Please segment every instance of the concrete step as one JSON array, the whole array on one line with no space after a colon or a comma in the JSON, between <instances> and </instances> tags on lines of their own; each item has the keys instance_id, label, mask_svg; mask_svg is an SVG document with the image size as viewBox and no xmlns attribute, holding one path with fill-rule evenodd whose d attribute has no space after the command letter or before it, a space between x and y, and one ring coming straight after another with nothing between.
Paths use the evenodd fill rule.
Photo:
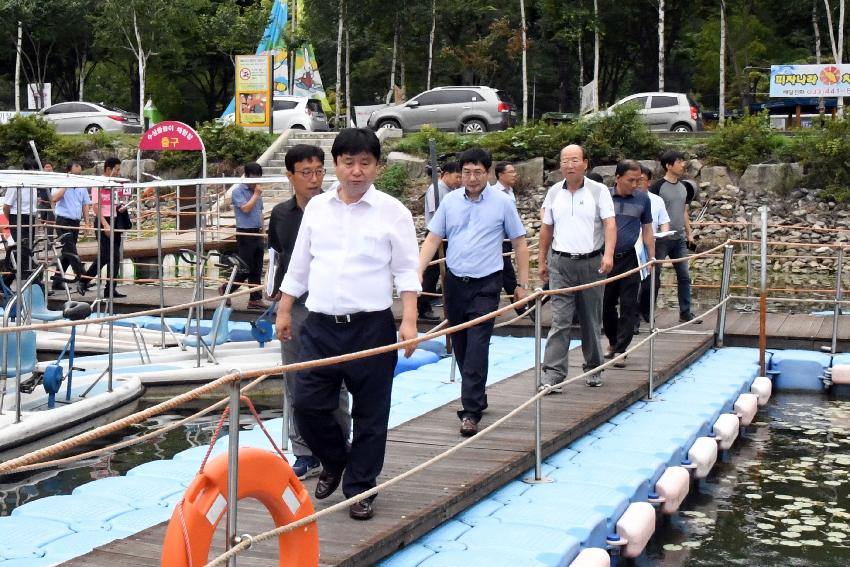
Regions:
<instances>
[{"instance_id":1,"label":"concrete step","mask_svg":"<svg viewBox=\"0 0 850 567\"><path fill-rule=\"evenodd\" d=\"M276 154L273 159L269 160L268 165L270 167L285 167L285 162L284 155ZM327 154L325 160L323 164L326 170L334 168L334 163L332 158Z\"/></svg>"},{"instance_id":2,"label":"concrete step","mask_svg":"<svg viewBox=\"0 0 850 567\"><path fill-rule=\"evenodd\" d=\"M296 132L289 138L292 139L315 138L318 139L328 139L333 140L337 136L337 132Z\"/></svg>"}]
</instances>

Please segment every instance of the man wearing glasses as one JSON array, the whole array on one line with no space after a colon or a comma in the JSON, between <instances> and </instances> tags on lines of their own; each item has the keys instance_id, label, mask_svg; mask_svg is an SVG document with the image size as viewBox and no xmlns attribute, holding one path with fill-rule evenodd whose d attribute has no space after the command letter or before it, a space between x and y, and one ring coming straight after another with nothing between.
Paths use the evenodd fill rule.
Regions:
<instances>
[{"instance_id":1,"label":"man wearing glasses","mask_svg":"<svg viewBox=\"0 0 850 567\"><path fill-rule=\"evenodd\" d=\"M492 160L488 152L478 147L462 152L458 158L463 188L447 194L428 226L429 233L423 244L420 256L420 277L444 237L448 239L445 286L445 307L449 324L455 326L497 310L503 279L502 241L507 236L516 252L518 281L514 294L515 301L526 297L529 271L526 230L510 197L503 192L489 186L487 179ZM463 436L476 435L483 410L487 408L486 387L490 338L495 322L491 319L453 335L453 345L462 378L462 409L457 413L461 421L460 432Z\"/></svg>"},{"instance_id":2,"label":"man wearing glasses","mask_svg":"<svg viewBox=\"0 0 850 567\"><path fill-rule=\"evenodd\" d=\"M540 234L538 263L541 280L549 282L552 290L597 282L612 270L617 233L614 207L610 193L605 186L585 177L588 164L583 148L578 145L569 145L562 149L560 156L560 169L565 179L550 189L550 206L546 207ZM553 320L548 336L543 361L544 385L553 385L564 381L567 376L571 326L574 312L578 313L584 359L583 369L587 371L602 365L602 349L600 337L600 317L604 287L596 286L582 291L552 295ZM586 385L593 387L602 386L601 372L586 377Z\"/></svg>"},{"instance_id":3,"label":"man wearing glasses","mask_svg":"<svg viewBox=\"0 0 850 567\"><path fill-rule=\"evenodd\" d=\"M294 194L292 198L275 206L272 210L268 229L269 259L269 274L272 279L274 292L270 298L274 301L280 301L282 293L280 287L288 267L307 202L321 193L325 171L324 167L325 153L320 147L299 143L287 151L284 160L288 178ZM300 433L293 417L292 405L295 375L288 372L285 376L286 399L289 419L289 438L296 459L292 467L298 478L303 479L318 475L320 471L320 461L310 450ZM294 301L291 312L292 322L292 340L281 342L284 364L298 363L300 355L300 329L309 312L305 305L306 293ZM332 417L340 426L345 439L349 440L351 428L348 391L343 383L340 391L339 404Z\"/></svg>"}]
</instances>

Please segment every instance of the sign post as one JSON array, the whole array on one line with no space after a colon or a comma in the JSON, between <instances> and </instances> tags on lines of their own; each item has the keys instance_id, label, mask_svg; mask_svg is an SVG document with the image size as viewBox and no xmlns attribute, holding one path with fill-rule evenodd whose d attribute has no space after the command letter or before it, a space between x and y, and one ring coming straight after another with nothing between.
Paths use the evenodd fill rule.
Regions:
<instances>
[{"instance_id":1,"label":"sign post","mask_svg":"<svg viewBox=\"0 0 850 567\"><path fill-rule=\"evenodd\" d=\"M271 123L272 89L272 55L237 55L236 60L236 95L235 124L242 126L269 127Z\"/></svg>"},{"instance_id":2,"label":"sign post","mask_svg":"<svg viewBox=\"0 0 850 567\"><path fill-rule=\"evenodd\" d=\"M198 133L191 127L181 122L173 121L164 121L147 130L140 139L136 164L136 181L141 182L141 151L200 151L202 155L202 178L207 178L207 157L204 144ZM203 247L201 213L203 205L203 184L196 187L195 193L196 199L195 212L196 248L196 290L195 299L203 300ZM155 202L159 293L160 297L160 309L164 308L164 272L163 263L160 191L158 187L155 191ZM177 230L181 228L181 214L180 189L178 185L177 194ZM162 312L160 316L161 330L161 347L165 348L166 323ZM196 331L200 334L200 323L203 317L203 307L199 305ZM200 363L200 335L198 343L198 366ZM141 193L137 197L139 211L141 208Z\"/></svg>"}]
</instances>

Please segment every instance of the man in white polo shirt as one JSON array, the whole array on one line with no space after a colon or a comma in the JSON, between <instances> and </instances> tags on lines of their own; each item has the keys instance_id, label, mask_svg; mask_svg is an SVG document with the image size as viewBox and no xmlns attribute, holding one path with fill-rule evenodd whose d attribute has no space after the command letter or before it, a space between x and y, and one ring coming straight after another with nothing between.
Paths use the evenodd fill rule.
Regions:
<instances>
[{"instance_id":1,"label":"man in white polo shirt","mask_svg":"<svg viewBox=\"0 0 850 567\"><path fill-rule=\"evenodd\" d=\"M583 148L578 145L569 145L562 149L560 156L560 168L565 180L551 187L552 198L545 212L540 234L538 267L542 281L550 280L550 290L592 283L600 280L612 270L616 235L615 213L611 196L606 187L585 177L588 164ZM548 336L543 361L544 385L552 385L562 382L567 376L571 325L574 312L577 312L581 330L584 370L588 371L602 364L603 358L600 336L600 317L604 286L597 286L580 292L552 295L553 320ZM585 379L588 386L602 386L601 373L596 373Z\"/></svg>"}]
</instances>

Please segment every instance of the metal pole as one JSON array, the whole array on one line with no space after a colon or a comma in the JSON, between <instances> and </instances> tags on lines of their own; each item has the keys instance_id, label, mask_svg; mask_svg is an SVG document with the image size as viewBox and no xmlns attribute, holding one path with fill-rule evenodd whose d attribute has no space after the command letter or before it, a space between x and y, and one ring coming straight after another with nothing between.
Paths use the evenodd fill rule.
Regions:
<instances>
[{"instance_id":1,"label":"metal pole","mask_svg":"<svg viewBox=\"0 0 850 567\"><path fill-rule=\"evenodd\" d=\"M844 248L840 247L838 250L838 254L836 270L836 285L835 300L833 314L833 322L831 348L831 353L836 354L837 352L837 343L838 329L840 310L840 304L842 297L842 276L843 268Z\"/></svg>"},{"instance_id":2,"label":"metal pole","mask_svg":"<svg viewBox=\"0 0 850 567\"><path fill-rule=\"evenodd\" d=\"M241 372L232 368L231 373L238 374L238 378L231 383L229 402L230 411L229 415L228 448L228 481L226 549L230 549L234 544L233 539L237 534L238 475L239 428L240 412L240 404ZM228 567L236 567L236 557L228 559Z\"/></svg>"},{"instance_id":3,"label":"metal pole","mask_svg":"<svg viewBox=\"0 0 850 567\"><path fill-rule=\"evenodd\" d=\"M282 403L282 439L281 446L284 451L288 450L289 446L289 422L291 418L290 411L290 402L288 394L288 381L291 373L285 372L282 375L283 382ZM281 345L281 361L282 365L286 365L287 363L282 344Z\"/></svg>"},{"instance_id":4,"label":"metal pole","mask_svg":"<svg viewBox=\"0 0 850 567\"><path fill-rule=\"evenodd\" d=\"M648 399L653 400L654 380L654 347L656 326L655 325L655 298L657 282L655 279L661 275L656 271L655 259L651 261L650 284L649 326L650 336L648 346Z\"/></svg>"},{"instance_id":5,"label":"metal pole","mask_svg":"<svg viewBox=\"0 0 850 567\"><path fill-rule=\"evenodd\" d=\"M162 230L161 199L160 188L155 188L155 194L156 234L158 269L157 267L160 309L164 309L164 272L162 244ZM161 349L166 349L165 328L165 316L164 312L160 311L161 341Z\"/></svg>"},{"instance_id":6,"label":"metal pole","mask_svg":"<svg viewBox=\"0 0 850 567\"><path fill-rule=\"evenodd\" d=\"M760 375L766 375L766 335L767 277L767 236L768 208L766 205L759 208L761 215L760 267L760 319L759 342L759 353Z\"/></svg>"},{"instance_id":7,"label":"metal pole","mask_svg":"<svg viewBox=\"0 0 850 567\"><path fill-rule=\"evenodd\" d=\"M16 307L15 326L20 328L22 320L22 314L24 310L22 291L22 264L24 260L22 252L24 243L22 239L22 203L21 201L22 189L19 185L16 189L16 199L15 203L16 209L17 250L16 267L16 297L17 295ZM16 394L15 392L16 403L15 424L20 423L21 419L21 332L17 329L15 334L16 356ZM8 358L8 351L3 354ZM28 238L27 247L31 245Z\"/></svg>"},{"instance_id":8,"label":"metal pole","mask_svg":"<svg viewBox=\"0 0 850 567\"><path fill-rule=\"evenodd\" d=\"M753 247L752 243L753 237L753 217L752 212L746 212L746 218L747 222L746 229L746 290L746 296L752 296L752 259ZM744 308L748 311L752 309L752 305L750 301L747 301Z\"/></svg>"},{"instance_id":9,"label":"metal pole","mask_svg":"<svg viewBox=\"0 0 850 567\"><path fill-rule=\"evenodd\" d=\"M542 475L542 435L541 431L542 419L542 399L538 397L535 402L534 415L535 457L535 462L534 475L523 479L525 483L532 484L551 483L553 480ZM542 364L541 357L542 335L542 289L538 288L534 290L537 295L535 299L535 352L534 356L535 364L535 373L534 394L538 393L542 386Z\"/></svg>"},{"instance_id":10,"label":"metal pole","mask_svg":"<svg viewBox=\"0 0 850 567\"><path fill-rule=\"evenodd\" d=\"M723 268L719 300L722 302L728 297L732 265L733 249L733 245L726 245L724 249ZM723 303L718 313L716 335L716 346L722 347L724 342L726 316L728 303Z\"/></svg>"},{"instance_id":11,"label":"metal pole","mask_svg":"<svg viewBox=\"0 0 850 567\"><path fill-rule=\"evenodd\" d=\"M110 275L108 286L108 316L114 315L114 293L118 272L118 267L114 261L115 244L116 218L117 209L115 201L116 195L114 185L110 185L110 217L109 221L110 225L109 238L109 255L107 265L107 270ZM114 323L111 319L108 323L108 392L113 392L113 363L114 347L113 342L114 336Z\"/></svg>"}]
</instances>

